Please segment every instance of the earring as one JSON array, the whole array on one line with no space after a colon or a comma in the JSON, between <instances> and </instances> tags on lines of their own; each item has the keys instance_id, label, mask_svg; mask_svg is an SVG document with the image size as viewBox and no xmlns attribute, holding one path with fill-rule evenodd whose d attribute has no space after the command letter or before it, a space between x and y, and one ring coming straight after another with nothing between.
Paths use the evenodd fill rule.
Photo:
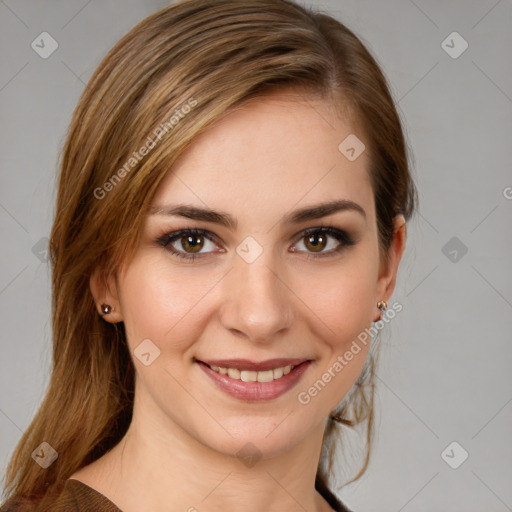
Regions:
<instances>
[{"instance_id":1,"label":"earring","mask_svg":"<svg viewBox=\"0 0 512 512\"><path fill-rule=\"evenodd\" d=\"M107 304L102 304L100 307L102 316L107 315L112 312L113 308L113 307Z\"/></svg>"},{"instance_id":2,"label":"earring","mask_svg":"<svg viewBox=\"0 0 512 512\"><path fill-rule=\"evenodd\" d=\"M377 307L380 309L381 313L378 319L374 321L380 321L382 318L382 314L386 311L387 307L387 302L384 300L382 300L377 303Z\"/></svg>"},{"instance_id":3,"label":"earring","mask_svg":"<svg viewBox=\"0 0 512 512\"><path fill-rule=\"evenodd\" d=\"M377 303L377 307L384 313L387 308L387 302L384 300L382 300Z\"/></svg>"}]
</instances>

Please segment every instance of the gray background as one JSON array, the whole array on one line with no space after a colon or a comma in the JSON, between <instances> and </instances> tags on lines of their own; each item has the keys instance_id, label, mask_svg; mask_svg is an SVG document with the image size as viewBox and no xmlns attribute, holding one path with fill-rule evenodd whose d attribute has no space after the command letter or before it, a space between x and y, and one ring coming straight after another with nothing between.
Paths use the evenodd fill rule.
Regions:
<instances>
[{"instance_id":1,"label":"gray background","mask_svg":"<svg viewBox=\"0 0 512 512\"><path fill-rule=\"evenodd\" d=\"M409 239L393 300L403 303L404 309L383 332L381 365L378 370L377 435L370 467L363 478L339 494L354 511L512 511L512 374L510 367L512 348L512 282L511 261L512 181L512 5L511 1L332 0L328 2L309 2L340 18L363 39L383 67L401 111L413 155L413 174L420 192L420 212L409 225ZM51 355L50 276L44 250L51 225L55 195L56 162L73 109L84 86L105 53L131 26L167 3L163 1L121 0L26 1L4 0L0 2L0 112L1 118L0 187L0 320L1 324L0 393L0 453L1 477L15 445L38 407L49 377ZM44 60L30 46L42 31L48 31L60 46L51 56ZM444 457L456 466L464 449L470 457L455 470L440 455L453 440L459 444ZM442 48L457 52L463 47L461 39L444 39L456 30L470 46L455 59Z\"/></svg>"}]
</instances>

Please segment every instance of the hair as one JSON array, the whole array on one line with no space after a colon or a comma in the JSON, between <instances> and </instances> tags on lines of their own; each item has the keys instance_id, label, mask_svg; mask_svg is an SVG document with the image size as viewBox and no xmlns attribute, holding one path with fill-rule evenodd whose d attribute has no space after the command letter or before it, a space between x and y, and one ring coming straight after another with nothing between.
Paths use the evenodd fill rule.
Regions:
<instances>
[{"instance_id":1,"label":"hair","mask_svg":"<svg viewBox=\"0 0 512 512\"><path fill-rule=\"evenodd\" d=\"M180 154L184 152L205 129L244 103L285 88L330 101L334 107L348 113L367 149L368 171L375 200L380 258L386 263L394 233L393 219L400 213L409 221L417 202L417 192L409 171L408 154L401 123L383 72L359 38L343 24L329 16L287 0L186 0L157 11L132 28L107 54L87 84L73 115L61 156L55 216L50 239L50 258L52 273L52 327L53 345L51 377L40 407L18 443L6 470L6 496L40 498L60 487L72 473L102 456L120 441L129 427L133 409L135 370L129 351L123 323L111 324L99 317L88 282L95 268L105 277L116 272L121 262L129 261L138 245L145 216L159 184ZM329 494L328 484L333 462L333 451L324 448L337 438L336 428L361 426L366 433L364 463L352 481L360 477L368 467L374 420L375 356L371 353L356 383L326 425L322 455L316 478L316 487ZM30 454L45 440L58 452L58 459L45 470L35 463ZM155 143L142 159L133 155L151 140Z\"/></svg>"}]
</instances>

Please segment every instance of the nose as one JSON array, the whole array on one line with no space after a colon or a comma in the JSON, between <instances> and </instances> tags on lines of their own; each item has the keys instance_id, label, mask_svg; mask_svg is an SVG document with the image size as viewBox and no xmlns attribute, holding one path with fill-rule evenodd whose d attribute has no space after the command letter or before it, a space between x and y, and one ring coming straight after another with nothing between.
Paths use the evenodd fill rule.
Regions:
<instances>
[{"instance_id":1,"label":"nose","mask_svg":"<svg viewBox=\"0 0 512 512\"><path fill-rule=\"evenodd\" d=\"M286 283L285 273L277 258L273 257L270 250L265 250L256 260L250 263L235 254L232 268L223 281L222 302L220 309L220 319L222 326L236 336L258 344L270 344L289 330L294 320L294 296L293 291Z\"/></svg>"}]
</instances>

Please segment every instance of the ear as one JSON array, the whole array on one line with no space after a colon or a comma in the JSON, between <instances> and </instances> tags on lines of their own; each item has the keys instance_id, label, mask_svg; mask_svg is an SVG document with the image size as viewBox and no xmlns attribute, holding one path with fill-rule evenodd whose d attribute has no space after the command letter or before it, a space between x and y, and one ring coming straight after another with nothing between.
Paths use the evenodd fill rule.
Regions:
<instances>
[{"instance_id":1,"label":"ear","mask_svg":"<svg viewBox=\"0 0 512 512\"><path fill-rule=\"evenodd\" d=\"M106 322L117 323L123 320L118 294L118 289L116 280L114 275L106 276L98 266L93 272L89 281L90 287L96 306L98 312ZM103 304L110 305L112 309L111 312L107 314L103 314L101 308Z\"/></svg>"},{"instance_id":2,"label":"ear","mask_svg":"<svg viewBox=\"0 0 512 512\"><path fill-rule=\"evenodd\" d=\"M406 244L406 223L403 214L395 215L394 222L394 236L389 249L388 259L387 264L382 263L379 271L379 275L377 285L375 303L381 300L389 300L395 288L398 269ZM380 316L373 321L379 321Z\"/></svg>"}]
</instances>

